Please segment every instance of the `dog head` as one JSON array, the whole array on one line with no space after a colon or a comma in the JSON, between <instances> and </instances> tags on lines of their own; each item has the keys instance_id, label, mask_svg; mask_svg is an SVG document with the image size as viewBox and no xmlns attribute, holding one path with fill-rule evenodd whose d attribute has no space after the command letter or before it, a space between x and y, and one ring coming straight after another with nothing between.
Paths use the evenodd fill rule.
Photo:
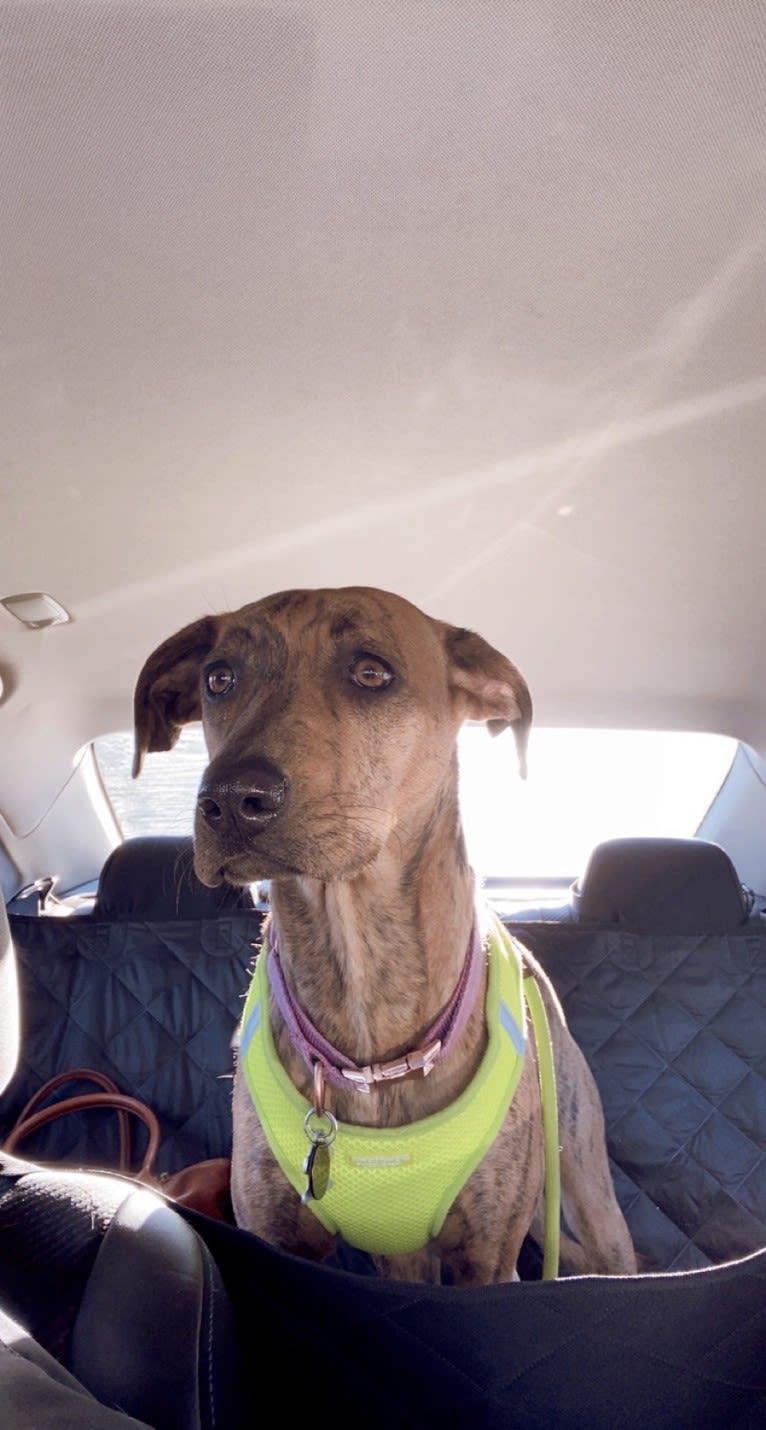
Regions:
<instances>
[{"instance_id":1,"label":"dog head","mask_svg":"<svg viewBox=\"0 0 766 1430\"><path fill-rule=\"evenodd\" d=\"M133 776L139 775L145 753L171 749L186 722L202 720L210 761L200 786L195 822L195 865L200 879L210 885L300 874L323 880L348 878L372 863L390 840L426 838L437 809L457 805L456 733L465 720L486 722L493 733L512 726L523 776L533 707L527 685L516 667L478 635L431 618L400 597L369 587L279 592L226 615L203 617L164 642L145 662L135 692L136 749Z\"/></svg>"}]
</instances>

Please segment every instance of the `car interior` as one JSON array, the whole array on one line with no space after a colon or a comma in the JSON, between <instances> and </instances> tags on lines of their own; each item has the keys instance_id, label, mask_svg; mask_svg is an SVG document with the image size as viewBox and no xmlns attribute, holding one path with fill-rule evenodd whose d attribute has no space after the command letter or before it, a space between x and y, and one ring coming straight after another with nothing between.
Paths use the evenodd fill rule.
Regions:
<instances>
[{"instance_id":1,"label":"car interior","mask_svg":"<svg viewBox=\"0 0 766 1430\"><path fill-rule=\"evenodd\" d=\"M760 4L590 0L7 0L0 17L2 336L0 507L0 1393L9 1430L67 1425L192 1430L250 1426L276 1398L288 1414L344 1414L374 1427L755 1427L766 1424L766 716L762 615L766 607L766 16ZM463 815L482 895L548 974L602 1095L611 1177L638 1256L638 1276L543 1276L540 1247L528 1237L514 1282L470 1289L384 1280L354 1245L314 1265L237 1227L228 1193L235 1037L270 911L268 882L207 888L193 868L195 795L208 757L198 724L132 778L134 688L148 654L181 626L277 592L357 585L398 593L436 619L479 634L523 671L535 706L526 781L515 771L513 737L468 724L459 739ZM200 1167L218 1180L206 1200L176 1179Z\"/></svg>"}]
</instances>

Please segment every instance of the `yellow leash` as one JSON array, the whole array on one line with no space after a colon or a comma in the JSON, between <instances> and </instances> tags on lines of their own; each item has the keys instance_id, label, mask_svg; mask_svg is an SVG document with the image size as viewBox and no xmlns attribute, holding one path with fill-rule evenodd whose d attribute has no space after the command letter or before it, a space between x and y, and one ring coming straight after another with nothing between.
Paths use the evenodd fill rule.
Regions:
<instances>
[{"instance_id":1,"label":"yellow leash","mask_svg":"<svg viewBox=\"0 0 766 1430\"><path fill-rule=\"evenodd\" d=\"M536 1044L542 1111L544 1154L544 1239L542 1276L544 1280L557 1278L559 1270L561 1198L559 1126L556 1081L549 1025L544 1003L535 979L529 976L524 979L524 990L531 1017Z\"/></svg>"}]
</instances>

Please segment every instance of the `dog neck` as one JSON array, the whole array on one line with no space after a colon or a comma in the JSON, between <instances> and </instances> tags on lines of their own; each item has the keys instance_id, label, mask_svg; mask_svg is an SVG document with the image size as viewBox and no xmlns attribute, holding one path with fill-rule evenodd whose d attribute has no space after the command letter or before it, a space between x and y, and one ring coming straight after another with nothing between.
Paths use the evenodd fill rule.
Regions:
<instances>
[{"instance_id":1,"label":"dog neck","mask_svg":"<svg viewBox=\"0 0 766 1430\"><path fill-rule=\"evenodd\" d=\"M378 1062L361 1067L340 1050L329 1044L294 998L282 972L277 936L273 923L269 926L268 945L268 962L271 988L292 1044L302 1055L315 1080L315 1087L322 1087L326 1081L344 1090L352 1088L368 1093L379 1084L414 1076L428 1076L459 1041L470 1017L482 980L483 943L476 920L471 932L462 971L449 1002L424 1034L422 1045L386 1062ZM316 1081L319 1072L322 1082Z\"/></svg>"},{"instance_id":2,"label":"dog neck","mask_svg":"<svg viewBox=\"0 0 766 1430\"><path fill-rule=\"evenodd\" d=\"M289 993L327 1043L358 1064L385 1063L422 1046L427 1032L448 1006L461 979L475 916L477 882L467 860L456 814L453 821L445 820L418 843L418 860L403 858L404 842L400 834L383 850L373 865L352 878L335 882L321 882L304 877L273 880L271 888L272 920L280 955L282 973ZM294 1048L279 1008L272 1009L278 1051L293 1080L302 1087L309 1077L301 1055ZM468 1044L474 1048L473 1067L483 1049L483 1022L480 996L469 1016ZM442 1064L427 1080L435 1093L444 1076ZM387 1087L362 1100L366 1104L394 1091ZM457 1068L453 1067L450 1082L461 1079Z\"/></svg>"}]
</instances>

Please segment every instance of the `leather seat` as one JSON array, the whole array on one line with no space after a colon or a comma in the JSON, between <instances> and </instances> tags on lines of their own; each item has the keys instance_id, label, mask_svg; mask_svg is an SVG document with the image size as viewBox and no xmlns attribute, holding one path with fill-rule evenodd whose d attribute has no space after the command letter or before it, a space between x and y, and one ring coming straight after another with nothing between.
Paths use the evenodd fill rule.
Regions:
<instances>
[{"instance_id":1,"label":"leather seat","mask_svg":"<svg viewBox=\"0 0 766 1430\"><path fill-rule=\"evenodd\" d=\"M206 1430L237 1425L238 1362L231 1310L217 1268L201 1237L161 1196L122 1176L42 1167L0 1152L0 1312L5 1324L15 1324L44 1357L54 1357L87 1396L159 1430ZM12 1074L17 1057L18 1029L15 958L4 904L0 900L0 1089ZM37 1419L13 1418L18 1392L18 1357L0 1354L0 1397L3 1426L37 1426ZM85 1398L74 1421L62 1414L61 1423L90 1425ZM8 1352L8 1339L0 1333L0 1350ZM102 1424L94 1411L93 1425Z\"/></svg>"}]
</instances>

